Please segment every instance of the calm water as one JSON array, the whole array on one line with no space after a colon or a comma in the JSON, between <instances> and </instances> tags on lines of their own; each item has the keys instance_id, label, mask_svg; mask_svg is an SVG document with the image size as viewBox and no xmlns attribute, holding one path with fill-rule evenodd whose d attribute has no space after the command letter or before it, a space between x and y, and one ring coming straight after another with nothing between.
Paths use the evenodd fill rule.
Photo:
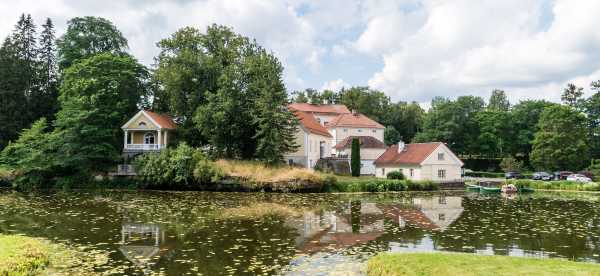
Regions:
<instances>
[{"instance_id":1,"label":"calm water","mask_svg":"<svg viewBox=\"0 0 600 276\"><path fill-rule=\"evenodd\" d=\"M322 194L289 194L170 192L114 192L70 193L47 195L0 192L0 232L47 238L76 246L82 250L105 257L97 266L98 271L117 274L156 274L178 275L187 273L210 275L237 274L313 274L318 271L348 271L360 274L364 272L364 261L374 254L386 251L452 251L516 256L564 258L589 262L600 262L600 196L585 194L558 194L538 193L517 198L491 197L460 193L421 193L342 195Z\"/></svg>"}]
</instances>

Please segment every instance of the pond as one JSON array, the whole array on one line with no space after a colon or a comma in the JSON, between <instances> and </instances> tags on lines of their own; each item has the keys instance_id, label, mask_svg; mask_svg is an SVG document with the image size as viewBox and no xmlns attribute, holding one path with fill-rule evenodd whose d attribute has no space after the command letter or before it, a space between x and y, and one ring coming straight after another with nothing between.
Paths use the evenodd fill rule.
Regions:
<instances>
[{"instance_id":1,"label":"pond","mask_svg":"<svg viewBox=\"0 0 600 276\"><path fill-rule=\"evenodd\" d=\"M378 252L425 251L448 251L546 258L563 258L585 262L600 262L600 214L598 202L600 195L567 193L539 193L511 198L454 192L371 194L276 194L254 193L163 192L106 191L102 192L76 192L52 194L24 194L12 192L0 192L0 233L42 237L75 246L81 250L104 257L96 265L96 270L110 274L156 274L179 275L188 273L205 275L310 274L320 271L340 271L363 274L366 260Z\"/></svg>"}]
</instances>

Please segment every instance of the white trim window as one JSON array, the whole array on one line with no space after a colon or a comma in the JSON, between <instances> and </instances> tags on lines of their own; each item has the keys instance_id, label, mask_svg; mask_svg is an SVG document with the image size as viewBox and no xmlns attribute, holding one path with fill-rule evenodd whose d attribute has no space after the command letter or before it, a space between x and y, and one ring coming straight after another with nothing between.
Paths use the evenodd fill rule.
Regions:
<instances>
[{"instance_id":1,"label":"white trim window","mask_svg":"<svg viewBox=\"0 0 600 276\"><path fill-rule=\"evenodd\" d=\"M445 179L446 177L446 170L444 169L439 169L438 172L438 178L441 179Z\"/></svg>"},{"instance_id":2,"label":"white trim window","mask_svg":"<svg viewBox=\"0 0 600 276\"><path fill-rule=\"evenodd\" d=\"M445 156L444 153L438 153L438 160L441 161L445 160Z\"/></svg>"},{"instance_id":3,"label":"white trim window","mask_svg":"<svg viewBox=\"0 0 600 276\"><path fill-rule=\"evenodd\" d=\"M410 172L410 176L411 178L414 177L414 170L412 167L409 172Z\"/></svg>"},{"instance_id":4,"label":"white trim window","mask_svg":"<svg viewBox=\"0 0 600 276\"><path fill-rule=\"evenodd\" d=\"M155 144L155 137L154 133L150 132L144 134L144 144Z\"/></svg>"}]
</instances>

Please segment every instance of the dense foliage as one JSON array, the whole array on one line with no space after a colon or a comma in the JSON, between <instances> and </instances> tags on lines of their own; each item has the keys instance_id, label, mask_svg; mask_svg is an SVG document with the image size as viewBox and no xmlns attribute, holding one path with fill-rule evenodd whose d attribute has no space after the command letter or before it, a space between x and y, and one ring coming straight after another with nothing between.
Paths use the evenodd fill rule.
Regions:
<instances>
[{"instance_id":1,"label":"dense foliage","mask_svg":"<svg viewBox=\"0 0 600 276\"><path fill-rule=\"evenodd\" d=\"M387 179L394 179L401 180L406 179L401 171L393 171L391 172L390 172L386 175Z\"/></svg>"},{"instance_id":2,"label":"dense foliage","mask_svg":"<svg viewBox=\"0 0 600 276\"><path fill-rule=\"evenodd\" d=\"M0 47L0 149L7 145L9 141L16 139L22 129L30 127L33 122L44 116L51 121L57 109L57 81L54 28L52 21L47 19L39 36L36 32L36 27L30 15L23 14L16 25L13 33L6 38Z\"/></svg>"},{"instance_id":3,"label":"dense foliage","mask_svg":"<svg viewBox=\"0 0 600 276\"><path fill-rule=\"evenodd\" d=\"M222 173L212 161L201 151L193 148L184 143L180 143L176 149L166 149L158 153L149 153L138 156L135 161L136 170L143 183L146 187L155 188L179 190L188 189L199 189L218 180L222 177Z\"/></svg>"}]
</instances>

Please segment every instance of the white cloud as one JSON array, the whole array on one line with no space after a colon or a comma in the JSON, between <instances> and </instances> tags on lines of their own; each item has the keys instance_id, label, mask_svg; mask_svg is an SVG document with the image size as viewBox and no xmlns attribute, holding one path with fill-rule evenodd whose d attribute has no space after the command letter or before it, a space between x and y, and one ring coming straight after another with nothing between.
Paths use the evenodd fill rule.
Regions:
<instances>
[{"instance_id":1,"label":"white cloud","mask_svg":"<svg viewBox=\"0 0 600 276\"><path fill-rule=\"evenodd\" d=\"M600 10L600 1L555 1L552 11L553 19L545 18L544 9L546 2L535 0L516 0L512 1L425 1L423 8L426 18L419 28L411 29L411 34L398 36L395 42L381 43L381 28L367 29L356 43L360 49L383 54L385 67L372 77L368 84L388 92L397 91L392 98L425 101L437 95L450 96L469 94L488 95L492 88L506 89L513 100L527 98L543 98L555 100L560 98L561 88L567 82L583 76L589 76L598 70L598 62L600 58L600 33L596 31L595 16ZM368 25L392 26L408 19L408 14L399 13L389 17L375 17ZM546 28L545 20L551 20Z\"/></svg>"},{"instance_id":2,"label":"white cloud","mask_svg":"<svg viewBox=\"0 0 600 276\"><path fill-rule=\"evenodd\" d=\"M264 1L260 0L134 0L112 1L74 0L22 0L18 1L0 0L0 39L9 34L21 13L31 13L39 25L47 16L55 20L58 35L62 33L69 18L88 15L104 17L114 22L128 39L131 52L144 63L150 65L158 51L154 44L183 26L192 26L202 29L213 23L231 26L237 32L255 39L279 58L285 67L284 80L290 90L330 85L367 84L384 91L395 100L427 102L434 96L453 96L473 94L487 97L493 88L505 89L512 101L527 98L543 98L557 101L566 83L571 81L587 88L591 80L600 78L600 34L597 30L597 16L600 12L600 1L570 0L477 0L337 0L327 1L293 0Z\"/></svg>"},{"instance_id":3,"label":"white cloud","mask_svg":"<svg viewBox=\"0 0 600 276\"><path fill-rule=\"evenodd\" d=\"M350 85L341 79L335 79L337 80L332 80L325 83L323 85L320 90L323 91L325 90L338 91L342 88L346 87L346 88L350 87Z\"/></svg>"}]
</instances>

